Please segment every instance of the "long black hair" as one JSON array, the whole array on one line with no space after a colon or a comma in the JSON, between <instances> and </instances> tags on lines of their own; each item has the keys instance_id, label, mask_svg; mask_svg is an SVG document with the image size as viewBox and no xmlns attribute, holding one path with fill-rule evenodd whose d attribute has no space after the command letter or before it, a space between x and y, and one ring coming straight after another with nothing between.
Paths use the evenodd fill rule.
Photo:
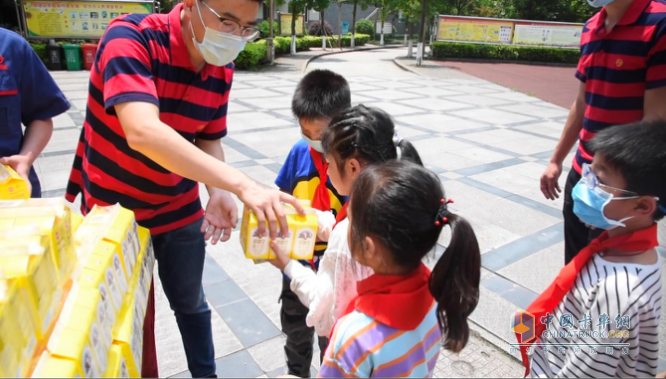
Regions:
<instances>
[{"instance_id":1,"label":"long black hair","mask_svg":"<svg viewBox=\"0 0 666 379\"><path fill-rule=\"evenodd\" d=\"M469 328L467 320L478 304L481 262L480 248L472 226L463 218L450 212L441 183L435 174L419 165L410 162L393 160L383 164L371 165L362 171L354 183L350 199L351 219L351 233L350 240L353 251L362 244L366 236L374 236L389 252L392 263L408 272L418 268L425 256L434 248L443 227L451 226L451 241L445 252L436 264L430 276L429 289L437 304L437 317L448 350L460 352L469 339Z\"/></svg>"},{"instance_id":2,"label":"long black hair","mask_svg":"<svg viewBox=\"0 0 666 379\"><path fill-rule=\"evenodd\" d=\"M322 145L325 153L330 154L334 157L339 170L344 173L344 162L354 157L364 164L383 162L394 159L408 160L423 166L420 156L412 144L398 136L392 119L386 112L378 108L368 107L361 104L353 107L341 113L332 120L329 127L322 134Z\"/></svg>"}]
</instances>

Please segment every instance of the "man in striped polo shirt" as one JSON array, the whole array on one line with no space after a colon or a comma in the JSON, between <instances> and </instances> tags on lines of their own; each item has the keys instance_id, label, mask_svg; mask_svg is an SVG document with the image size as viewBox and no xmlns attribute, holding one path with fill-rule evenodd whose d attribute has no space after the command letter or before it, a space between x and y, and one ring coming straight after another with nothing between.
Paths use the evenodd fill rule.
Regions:
<instances>
[{"instance_id":1,"label":"man in striped polo shirt","mask_svg":"<svg viewBox=\"0 0 666 379\"><path fill-rule=\"evenodd\" d=\"M666 35L666 0L588 0L591 6L604 8L585 24L581 40L581 54L576 75L581 82L577 98L572 106L562 134L548 166L541 178L541 189L546 198L553 200L558 197L561 190L557 181L562 171L562 163L578 139L579 145L566 184L564 194L565 262L567 263L597 235L598 231L588 229L573 213L572 189L580 179L583 163L591 163L592 155L588 149L588 143L598 131L617 124L626 124L642 120L666 119Z\"/></svg>"},{"instance_id":2,"label":"man in striped polo shirt","mask_svg":"<svg viewBox=\"0 0 666 379\"><path fill-rule=\"evenodd\" d=\"M206 241L227 241L238 220L238 211L230 192L236 195L257 215L264 234L264 221L269 221L270 237L275 239L279 223L287 233L286 219L280 201L291 203L301 212L301 207L293 197L260 184L224 163L224 153L219 140L227 134L227 106L234 68L232 61L248 42L257 37L258 31L254 28L261 0L185 0L168 14L127 15L113 21L101 40L91 72L85 122L79 142L67 191L67 200L72 201L81 193L81 208L85 214L95 205L119 204L134 211L139 224L150 229L163 288L173 310L181 333L190 372L195 377L216 376L211 326L211 312L206 302L202 285ZM158 376L154 353L154 295L153 290L144 326L144 376ZM198 182L206 183L210 198L204 214L199 196Z\"/></svg>"}]
</instances>

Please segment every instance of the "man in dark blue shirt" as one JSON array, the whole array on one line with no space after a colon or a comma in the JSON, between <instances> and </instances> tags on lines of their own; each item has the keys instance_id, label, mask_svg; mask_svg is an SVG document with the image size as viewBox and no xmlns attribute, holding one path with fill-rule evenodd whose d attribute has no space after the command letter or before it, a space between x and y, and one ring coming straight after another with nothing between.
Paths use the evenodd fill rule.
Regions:
<instances>
[{"instance_id":1,"label":"man in dark blue shirt","mask_svg":"<svg viewBox=\"0 0 666 379\"><path fill-rule=\"evenodd\" d=\"M29 181L32 197L41 197L41 187L35 171L32 165L49 141L53 131L52 118L66 111L71 106L48 72L43 63L27 42L20 35L0 27L0 163L11 166L20 176ZM26 126L24 135L21 124Z\"/></svg>"}]
</instances>

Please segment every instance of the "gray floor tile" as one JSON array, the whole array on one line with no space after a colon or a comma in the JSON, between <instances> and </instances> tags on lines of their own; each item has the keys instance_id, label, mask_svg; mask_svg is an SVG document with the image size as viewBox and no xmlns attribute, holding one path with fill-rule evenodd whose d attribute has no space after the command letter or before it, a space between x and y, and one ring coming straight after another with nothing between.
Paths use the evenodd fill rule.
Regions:
<instances>
[{"instance_id":1,"label":"gray floor tile","mask_svg":"<svg viewBox=\"0 0 666 379\"><path fill-rule=\"evenodd\" d=\"M564 242L561 242L540 251L524 259L518 261L498 271L498 273L532 291L539 293L543 292L551 283L564 265Z\"/></svg>"},{"instance_id":2,"label":"gray floor tile","mask_svg":"<svg viewBox=\"0 0 666 379\"><path fill-rule=\"evenodd\" d=\"M242 291L235 282L228 280L223 282L210 285L205 288L206 297L211 306L216 307L220 307L248 298L246 293Z\"/></svg>"},{"instance_id":3,"label":"gray floor tile","mask_svg":"<svg viewBox=\"0 0 666 379\"><path fill-rule=\"evenodd\" d=\"M482 258L482 266L492 271L497 271L548 247L560 242L563 238L563 227L560 222L554 225L513 242L505 245L486 254Z\"/></svg>"},{"instance_id":4,"label":"gray floor tile","mask_svg":"<svg viewBox=\"0 0 666 379\"><path fill-rule=\"evenodd\" d=\"M490 290L500 295L509 301L522 309L526 309L537 297L538 293L529 290L501 276L494 275L482 281L481 285Z\"/></svg>"},{"instance_id":5,"label":"gray floor tile","mask_svg":"<svg viewBox=\"0 0 666 379\"><path fill-rule=\"evenodd\" d=\"M275 337L281 333L259 308L249 299L245 299L228 305L215 308L222 318L245 347L249 347Z\"/></svg>"},{"instance_id":6,"label":"gray floor tile","mask_svg":"<svg viewBox=\"0 0 666 379\"><path fill-rule=\"evenodd\" d=\"M238 378L242 377L249 378L253 378L265 373L259 368L259 367L246 350L243 350L216 360L217 370L217 376L220 378Z\"/></svg>"},{"instance_id":7,"label":"gray floor tile","mask_svg":"<svg viewBox=\"0 0 666 379\"><path fill-rule=\"evenodd\" d=\"M205 260L203 276L202 282L204 287L229 280L229 276L227 274L211 256L207 253ZM211 244L207 244L208 248L212 246Z\"/></svg>"}]
</instances>

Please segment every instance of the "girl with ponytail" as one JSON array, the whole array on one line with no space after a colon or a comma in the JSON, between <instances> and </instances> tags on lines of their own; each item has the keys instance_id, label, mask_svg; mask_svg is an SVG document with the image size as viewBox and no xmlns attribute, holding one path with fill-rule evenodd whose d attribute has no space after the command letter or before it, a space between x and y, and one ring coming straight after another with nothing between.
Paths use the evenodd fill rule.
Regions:
<instances>
[{"instance_id":1,"label":"girl with ponytail","mask_svg":"<svg viewBox=\"0 0 666 379\"><path fill-rule=\"evenodd\" d=\"M291 279L290 288L309 309L305 324L314 328L318 336L329 336L334 324L349 302L357 295L356 282L372 275L372 270L353 261L347 240L349 222L346 218L348 204L345 204L336 217L319 214L319 238L328 240L328 246L316 272L292 261L274 245L270 246L278 257L270 262L282 271ZM385 112L379 109L359 105L349 109L333 119L329 127L325 129L322 135L322 143L325 157L329 164L328 175L337 192L343 196L348 196L357 177L366 169L371 166L393 160L409 161L422 165L421 159L413 145L398 135L391 117Z\"/></svg>"},{"instance_id":2,"label":"girl with ponytail","mask_svg":"<svg viewBox=\"0 0 666 379\"><path fill-rule=\"evenodd\" d=\"M481 261L479 246L473 229L465 219L451 212L447 206L453 201L446 198L438 177L421 166L404 161L390 161L384 164L367 167L354 182L349 202L348 217L350 221L349 242L353 259L360 264L371 269L374 274L357 283L358 296L352 300L336 323L319 373L321 377L431 377L439 354L442 337L446 349L459 353L467 343L469 336L468 318L478 304ZM431 272L422 262L425 255L432 251L444 226L450 227L452 237L448 247Z\"/></svg>"}]
</instances>

